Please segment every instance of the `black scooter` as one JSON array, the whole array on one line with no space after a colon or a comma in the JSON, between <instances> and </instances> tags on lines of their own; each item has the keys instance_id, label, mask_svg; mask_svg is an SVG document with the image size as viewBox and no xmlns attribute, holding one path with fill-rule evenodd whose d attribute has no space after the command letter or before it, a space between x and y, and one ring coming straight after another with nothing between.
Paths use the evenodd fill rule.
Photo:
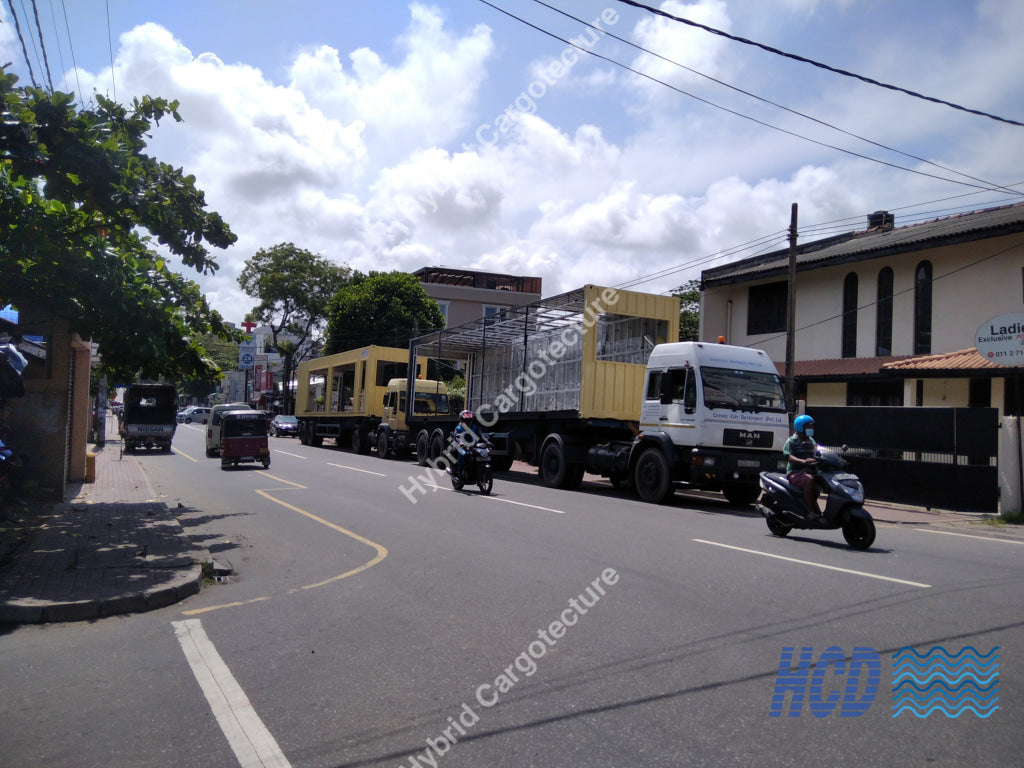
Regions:
<instances>
[{"instance_id":1,"label":"black scooter","mask_svg":"<svg viewBox=\"0 0 1024 768\"><path fill-rule=\"evenodd\" d=\"M851 548L867 550L875 540L875 526L870 514L863 508L864 496L863 485L856 474L843 471L846 466L845 446L840 453L819 450L816 459L817 476L827 496L824 514L812 518L808 517L803 490L789 482L784 473L760 472L760 484L763 494L756 508L765 517L769 530L776 536L785 536L794 528L806 530L829 530L842 529L844 538Z\"/></svg>"},{"instance_id":2,"label":"black scooter","mask_svg":"<svg viewBox=\"0 0 1024 768\"><path fill-rule=\"evenodd\" d=\"M451 469L451 480L454 490L462 490L465 485L478 484L481 495L490 495L493 485L493 474L491 464L491 453L490 444L486 437L480 436L475 442L465 447L465 454L461 474L454 465Z\"/></svg>"}]
</instances>

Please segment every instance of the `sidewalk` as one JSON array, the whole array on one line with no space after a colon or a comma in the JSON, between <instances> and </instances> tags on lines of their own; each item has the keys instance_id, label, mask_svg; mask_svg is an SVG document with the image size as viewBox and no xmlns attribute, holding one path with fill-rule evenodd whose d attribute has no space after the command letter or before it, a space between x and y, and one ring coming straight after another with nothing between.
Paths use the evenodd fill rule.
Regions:
<instances>
[{"instance_id":1,"label":"sidewalk","mask_svg":"<svg viewBox=\"0 0 1024 768\"><path fill-rule=\"evenodd\" d=\"M141 612L167 606L198 592L202 581L201 560L208 559L204 552L195 550L172 511L157 499L135 455L121 455L115 419L109 419L105 447L96 447L96 482L69 485L71 500L53 505L6 506L0 532L0 623L33 623L90 620L118 614Z\"/></svg>"}]
</instances>

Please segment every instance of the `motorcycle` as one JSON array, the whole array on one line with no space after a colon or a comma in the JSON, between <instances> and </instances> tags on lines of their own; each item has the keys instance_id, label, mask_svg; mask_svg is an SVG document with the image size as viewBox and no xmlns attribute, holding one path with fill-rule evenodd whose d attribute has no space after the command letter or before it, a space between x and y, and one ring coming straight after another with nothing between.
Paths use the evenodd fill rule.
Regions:
<instances>
[{"instance_id":1,"label":"motorcycle","mask_svg":"<svg viewBox=\"0 0 1024 768\"><path fill-rule=\"evenodd\" d=\"M806 530L829 530L842 529L844 538L850 547L859 550L867 550L875 540L875 526L870 514L863 508L864 496L863 485L856 474L845 471L845 446L839 453L819 450L816 457L817 476L827 496L824 514L812 518L808 517L803 490L789 482L784 473L760 472L760 484L763 494L756 508L764 517L771 533L781 538L795 528Z\"/></svg>"},{"instance_id":2,"label":"motorcycle","mask_svg":"<svg viewBox=\"0 0 1024 768\"><path fill-rule=\"evenodd\" d=\"M454 490L462 490L465 485L478 484L481 495L490 495L493 485L493 476L491 464L491 444L485 437L480 437L473 443L465 447L465 455L461 472L458 471L457 466L451 468L451 480Z\"/></svg>"}]
</instances>

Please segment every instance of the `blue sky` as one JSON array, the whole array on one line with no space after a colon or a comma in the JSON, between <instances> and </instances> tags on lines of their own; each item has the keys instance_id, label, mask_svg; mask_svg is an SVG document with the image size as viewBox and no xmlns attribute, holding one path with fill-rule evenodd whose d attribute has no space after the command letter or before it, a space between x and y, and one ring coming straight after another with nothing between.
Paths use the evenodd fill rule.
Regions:
<instances>
[{"instance_id":1,"label":"blue sky","mask_svg":"<svg viewBox=\"0 0 1024 768\"><path fill-rule=\"evenodd\" d=\"M213 306L238 322L253 303L237 288L237 274L255 250L287 241L364 271L442 265L542 276L546 296L590 282L618 285L650 277L637 287L659 293L700 275L700 268L749 255L784 243L791 203L798 202L805 239L863 227L867 212L890 209L900 224L1020 199L922 175L952 176L951 168L993 185L1024 185L1024 129L852 80L608 0L546 0L547 4L701 73L684 70L530 0L490 0L513 15L663 82L656 82L574 49L476 0L375 0L272 3L255 0L65 0L67 27L59 4L38 4L54 86L88 99L97 90L125 102L144 93L180 100L184 124L161 124L148 151L196 176L211 208L220 212L239 236L238 244L217 255L221 268L215 276L198 278ZM1024 26L1024 0L700 0L649 4L739 36L975 109L1024 122L1024 48L1015 37ZM25 58L5 3L0 8L0 56L28 83ZM714 78L847 131L839 132L715 83ZM45 77L37 42L29 53L37 82ZM768 124L774 129L700 102L680 90ZM35 36L34 23L15 2L24 33ZM910 173L850 153L913 168Z\"/></svg>"}]
</instances>

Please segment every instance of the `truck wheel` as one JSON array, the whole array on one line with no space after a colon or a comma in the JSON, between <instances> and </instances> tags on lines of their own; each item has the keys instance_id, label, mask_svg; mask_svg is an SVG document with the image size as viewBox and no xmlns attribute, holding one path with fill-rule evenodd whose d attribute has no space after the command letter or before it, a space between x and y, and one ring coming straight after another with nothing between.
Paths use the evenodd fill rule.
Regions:
<instances>
[{"instance_id":1,"label":"truck wheel","mask_svg":"<svg viewBox=\"0 0 1024 768\"><path fill-rule=\"evenodd\" d=\"M582 483L586 468L585 464L576 464L570 463L567 470L565 483L562 487L566 489L573 490L578 489Z\"/></svg>"},{"instance_id":2,"label":"truck wheel","mask_svg":"<svg viewBox=\"0 0 1024 768\"><path fill-rule=\"evenodd\" d=\"M743 484L736 483L726 485L723 489L723 494L728 501L736 505L746 506L752 504L758 497L760 490L759 486L755 484Z\"/></svg>"},{"instance_id":3,"label":"truck wheel","mask_svg":"<svg viewBox=\"0 0 1024 768\"><path fill-rule=\"evenodd\" d=\"M422 430L417 434L416 445L416 455L418 466L426 466L429 458L429 454L430 440L429 435L426 430Z\"/></svg>"},{"instance_id":4,"label":"truck wheel","mask_svg":"<svg viewBox=\"0 0 1024 768\"><path fill-rule=\"evenodd\" d=\"M660 504L665 502L673 495L674 488L671 482L668 462L662 452L656 448L648 448L640 455L635 468L635 484L640 498L646 502Z\"/></svg>"},{"instance_id":5,"label":"truck wheel","mask_svg":"<svg viewBox=\"0 0 1024 768\"><path fill-rule=\"evenodd\" d=\"M353 431L351 444L353 452L359 454L365 454L369 453L371 446L367 432L357 426Z\"/></svg>"},{"instance_id":6,"label":"truck wheel","mask_svg":"<svg viewBox=\"0 0 1024 768\"><path fill-rule=\"evenodd\" d=\"M440 458L444 451L445 447L445 441L443 433L439 430L435 430L430 440L429 459L436 462Z\"/></svg>"},{"instance_id":7,"label":"truck wheel","mask_svg":"<svg viewBox=\"0 0 1024 768\"><path fill-rule=\"evenodd\" d=\"M570 469L565 457L562 445L555 441L551 441L542 451L540 466L540 472L543 483L548 487L559 488L564 488L569 475Z\"/></svg>"},{"instance_id":8,"label":"truck wheel","mask_svg":"<svg viewBox=\"0 0 1024 768\"><path fill-rule=\"evenodd\" d=\"M391 458L391 453L387 434L383 431L381 431L378 436L377 445L377 450L379 458L387 460L387 459Z\"/></svg>"}]
</instances>

